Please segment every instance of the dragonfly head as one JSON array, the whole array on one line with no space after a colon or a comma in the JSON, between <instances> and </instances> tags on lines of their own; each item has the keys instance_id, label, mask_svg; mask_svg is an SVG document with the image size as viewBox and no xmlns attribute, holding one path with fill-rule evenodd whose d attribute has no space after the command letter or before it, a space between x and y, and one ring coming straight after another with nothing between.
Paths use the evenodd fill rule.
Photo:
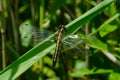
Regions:
<instances>
[{"instance_id":1,"label":"dragonfly head","mask_svg":"<svg viewBox=\"0 0 120 80\"><path fill-rule=\"evenodd\" d=\"M59 28L60 29L62 29L62 27L65 31L65 26L64 25L60 25Z\"/></svg>"}]
</instances>

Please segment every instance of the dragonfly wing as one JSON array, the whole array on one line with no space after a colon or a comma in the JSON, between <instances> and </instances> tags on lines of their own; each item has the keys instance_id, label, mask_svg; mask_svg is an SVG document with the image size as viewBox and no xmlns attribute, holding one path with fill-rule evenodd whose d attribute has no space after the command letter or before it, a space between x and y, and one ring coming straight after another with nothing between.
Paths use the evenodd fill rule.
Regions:
<instances>
[{"instance_id":1,"label":"dragonfly wing","mask_svg":"<svg viewBox=\"0 0 120 80\"><path fill-rule=\"evenodd\" d=\"M42 41L44 40L52 34L50 31L46 30L41 30L41 31L37 28L35 28L33 32L33 39L35 44L37 44Z\"/></svg>"},{"instance_id":2,"label":"dragonfly wing","mask_svg":"<svg viewBox=\"0 0 120 80\"><path fill-rule=\"evenodd\" d=\"M92 54L90 50L85 48L85 46L84 42L81 38L76 36L77 35L73 35L73 36L68 37L68 39L64 40L63 43L66 47L67 48L68 46L70 51L71 51L70 55L73 56L82 56L89 55L90 56Z\"/></svg>"}]
</instances>

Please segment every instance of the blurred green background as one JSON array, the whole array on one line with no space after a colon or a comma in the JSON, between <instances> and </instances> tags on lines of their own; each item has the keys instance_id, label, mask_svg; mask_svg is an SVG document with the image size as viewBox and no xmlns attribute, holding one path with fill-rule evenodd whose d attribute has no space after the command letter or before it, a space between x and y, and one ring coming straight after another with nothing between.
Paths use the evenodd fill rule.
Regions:
<instances>
[{"instance_id":1,"label":"blurred green background","mask_svg":"<svg viewBox=\"0 0 120 80\"><path fill-rule=\"evenodd\" d=\"M0 27L1 31L0 44L0 80L120 80L120 43L119 45L120 40L119 36L120 30L119 26L120 26L120 0L0 0ZM66 29L65 35L66 33L67 35L76 34L80 36L78 37L83 37L85 43L85 47L89 49L92 54L90 57L86 55L81 58L74 59L68 56L63 62L60 57L55 68L52 65L52 57L54 53L55 47L55 43L50 43L46 40L40 42L35 43L34 41L36 41L33 36L33 29L36 27L39 33L39 30L45 30L51 32L49 33L47 32L43 34L43 37L47 37L48 40L55 37L55 33L58 29L59 25L65 25ZM67 53L73 52L73 54L76 52L68 51ZM39 39L40 35L35 39Z\"/></svg>"}]
</instances>

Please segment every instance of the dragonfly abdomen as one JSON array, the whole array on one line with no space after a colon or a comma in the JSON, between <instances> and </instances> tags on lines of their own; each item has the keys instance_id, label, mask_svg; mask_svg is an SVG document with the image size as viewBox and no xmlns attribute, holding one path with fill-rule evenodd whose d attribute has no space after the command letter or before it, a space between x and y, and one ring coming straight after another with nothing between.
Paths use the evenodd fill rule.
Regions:
<instances>
[{"instance_id":1,"label":"dragonfly abdomen","mask_svg":"<svg viewBox=\"0 0 120 80\"><path fill-rule=\"evenodd\" d=\"M55 52L53 56L53 67L55 67L57 59L58 56L60 51L61 46L62 42L61 44L62 40L62 38L65 28L63 25L60 25L59 28L59 30L56 36L56 45Z\"/></svg>"}]
</instances>

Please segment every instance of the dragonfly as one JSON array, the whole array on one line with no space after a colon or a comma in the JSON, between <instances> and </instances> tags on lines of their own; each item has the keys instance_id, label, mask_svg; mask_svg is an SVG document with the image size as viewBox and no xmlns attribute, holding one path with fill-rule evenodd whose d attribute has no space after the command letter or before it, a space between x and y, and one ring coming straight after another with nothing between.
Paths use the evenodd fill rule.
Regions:
<instances>
[{"instance_id":1,"label":"dragonfly","mask_svg":"<svg viewBox=\"0 0 120 80\"><path fill-rule=\"evenodd\" d=\"M64 25L61 25L59 26L59 30L57 31L56 36L55 38L53 38L50 40L50 43L52 41L53 42L54 41L56 43L56 46L55 46L55 51L53 55L53 62L52 62L52 65L54 67L56 66L57 60L59 55L64 52L71 51L68 55L70 55L72 57L76 56L78 57L81 56L82 57L82 56L85 56L86 54L89 55L89 56L92 55L91 51L88 49L85 48L85 46L84 46L84 40L77 35L74 34L73 35L68 35L67 39L63 40L63 38L66 36L64 34L66 30L66 28L64 27ZM37 44L45 39L50 36L51 32L46 30L40 32L38 28L29 25L26 25L27 27L31 27L30 30L28 30L29 28L27 28L27 30L24 29L22 31L25 30L24 36L22 36L22 41L24 39L30 38L31 39L33 37L34 43ZM30 44L31 43L30 40L28 39ZM27 30L31 32L27 32ZM80 44L83 43L83 45ZM26 40L25 41L26 42ZM64 48L64 50L63 49ZM27 45L28 45L28 44ZM72 52L72 53L71 53Z\"/></svg>"},{"instance_id":2,"label":"dragonfly","mask_svg":"<svg viewBox=\"0 0 120 80\"><path fill-rule=\"evenodd\" d=\"M53 56L53 67L55 67L57 60L58 56L61 52L61 49L63 44L67 46L67 47L71 47L66 49L68 50L69 49L73 49L74 51L78 51L79 53L75 54L71 54L71 56L78 55L76 56L81 56L81 54L80 53L88 53L86 54L90 56L92 54L91 51L85 48L79 47L75 45L80 44L78 43L82 42L84 41L77 35L69 35L67 39L66 40L62 40L63 37L66 29L64 26L65 25L61 25L60 24L59 29L56 35L55 41L56 43L55 52Z\"/></svg>"}]
</instances>

